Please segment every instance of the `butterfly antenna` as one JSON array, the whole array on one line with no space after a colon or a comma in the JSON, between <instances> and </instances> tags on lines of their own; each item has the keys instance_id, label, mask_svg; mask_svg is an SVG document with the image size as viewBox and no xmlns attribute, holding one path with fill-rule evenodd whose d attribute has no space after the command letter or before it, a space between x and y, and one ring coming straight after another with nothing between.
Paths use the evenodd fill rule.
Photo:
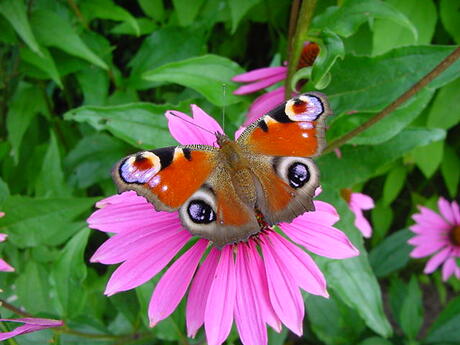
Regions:
<instances>
[{"instance_id":1,"label":"butterfly antenna","mask_svg":"<svg viewBox=\"0 0 460 345\"><path fill-rule=\"evenodd\" d=\"M215 135L215 133L197 124L178 115L171 111L169 111L170 114L180 119L181 120L186 122L198 128L202 129L202 130L212 134Z\"/></svg>"}]
</instances>

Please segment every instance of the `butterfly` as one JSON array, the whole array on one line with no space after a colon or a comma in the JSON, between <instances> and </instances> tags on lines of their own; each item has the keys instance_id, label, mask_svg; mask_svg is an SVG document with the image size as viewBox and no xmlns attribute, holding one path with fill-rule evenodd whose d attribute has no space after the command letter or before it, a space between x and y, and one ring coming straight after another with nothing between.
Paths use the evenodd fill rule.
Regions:
<instances>
[{"instance_id":1,"label":"butterfly","mask_svg":"<svg viewBox=\"0 0 460 345\"><path fill-rule=\"evenodd\" d=\"M320 154L325 145L325 118L332 113L325 95L317 92L308 92L293 98L281 104L248 126L235 141L223 134L216 132L217 147L205 145L181 145L140 152L125 157L116 164L112 172L112 176L120 192L131 190L144 197L159 211L178 211L183 226L196 236L210 240L218 247L246 240L269 226L283 222L289 222L304 212L314 210L313 199L315 191L319 184L319 170L311 158Z\"/></svg>"}]
</instances>

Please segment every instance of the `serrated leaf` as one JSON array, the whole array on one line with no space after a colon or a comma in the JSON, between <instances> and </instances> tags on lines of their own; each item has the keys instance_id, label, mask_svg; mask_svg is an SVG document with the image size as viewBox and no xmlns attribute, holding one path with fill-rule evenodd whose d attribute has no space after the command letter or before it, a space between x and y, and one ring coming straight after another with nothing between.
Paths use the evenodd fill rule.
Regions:
<instances>
[{"instance_id":1,"label":"serrated leaf","mask_svg":"<svg viewBox=\"0 0 460 345\"><path fill-rule=\"evenodd\" d=\"M98 198L34 198L22 196L11 196L6 200L2 206L2 210L6 215L0 219L0 232L9 234L8 241L20 248L33 247L39 245L57 245L63 242L77 230L76 226L82 227L74 221L79 215L89 211Z\"/></svg>"},{"instance_id":2,"label":"serrated leaf","mask_svg":"<svg viewBox=\"0 0 460 345\"><path fill-rule=\"evenodd\" d=\"M458 195L458 187L460 179L460 160L456 153L454 149L445 143L443 160L441 164L441 172L446 186L452 199Z\"/></svg>"},{"instance_id":3,"label":"serrated leaf","mask_svg":"<svg viewBox=\"0 0 460 345\"><path fill-rule=\"evenodd\" d=\"M425 343L438 343L442 342L454 344L460 342L460 333L458 330L458 326L460 323L460 297L457 297L450 301L446 308L443 310L429 330L429 331L425 339Z\"/></svg>"},{"instance_id":4,"label":"serrated leaf","mask_svg":"<svg viewBox=\"0 0 460 345\"><path fill-rule=\"evenodd\" d=\"M242 68L232 61L226 58L215 55L205 55L200 57L191 58L184 60L167 64L145 73L144 76L145 80L167 83L176 83L193 89L203 95L209 101L215 105L220 106L227 106L242 101L239 97L233 94L237 87L235 83L231 81L232 77L243 72ZM226 84L226 95L224 98L222 88Z\"/></svg>"},{"instance_id":5,"label":"serrated leaf","mask_svg":"<svg viewBox=\"0 0 460 345\"><path fill-rule=\"evenodd\" d=\"M203 0L197 0L193 1L185 0L172 0L177 17L177 19L180 25L185 27L190 25L194 22L196 17L199 13L200 9L205 1Z\"/></svg>"},{"instance_id":6,"label":"serrated leaf","mask_svg":"<svg viewBox=\"0 0 460 345\"><path fill-rule=\"evenodd\" d=\"M407 240L411 238L414 235L408 229L404 229L393 233L387 237L376 247L369 253L369 259L375 275L380 278L389 275L389 274L402 268L406 265L409 260L409 253L413 248L407 244Z\"/></svg>"},{"instance_id":7,"label":"serrated leaf","mask_svg":"<svg viewBox=\"0 0 460 345\"><path fill-rule=\"evenodd\" d=\"M115 136L136 147L145 149L149 149L177 144L169 133L166 118L163 114L168 110L176 110L186 112L190 112L189 105L185 103L178 106L168 105L156 105L148 103L134 103L117 106L98 107L88 106L73 109L64 114L64 119L74 121L87 123L99 131L106 130L110 132Z\"/></svg>"},{"instance_id":8,"label":"serrated leaf","mask_svg":"<svg viewBox=\"0 0 460 345\"><path fill-rule=\"evenodd\" d=\"M396 9L390 4L386 2L375 0L351 0L344 3L341 7L337 6L331 6L323 13L315 17L313 24L313 28L322 30L326 28L336 33L341 36L348 37L355 33L360 26L371 18L383 18L408 28L416 38L417 31L409 19L402 13Z\"/></svg>"},{"instance_id":9,"label":"serrated leaf","mask_svg":"<svg viewBox=\"0 0 460 345\"><path fill-rule=\"evenodd\" d=\"M460 77L454 81L446 85L439 90L428 113L427 126L430 128L437 128L448 129L456 125L460 122L460 110L458 106L458 100L460 85Z\"/></svg>"},{"instance_id":10,"label":"serrated leaf","mask_svg":"<svg viewBox=\"0 0 460 345\"><path fill-rule=\"evenodd\" d=\"M261 1L259 0L228 0L228 7L230 8L230 12L232 20L232 28L231 32L233 33L235 32L237 28L239 23L246 13L253 7Z\"/></svg>"},{"instance_id":11,"label":"serrated leaf","mask_svg":"<svg viewBox=\"0 0 460 345\"><path fill-rule=\"evenodd\" d=\"M442 161L444 148L444 141L437 141L425 146L417 147L413 152L413 158L416 164L427 178L430 178L435 172L438 168Z\"/></svg>"},{"instance_id":12,"label":"serrated leaf","mask_svg":"<svg viewBox=\"0 0 460 345\"><path fill-rule=\"evenodd\" d=\"M379 168L397 159L407 152L418 146L426 145L434 141L442 140L445 136L445 131L438 129L432 129L410 128L404 130L390 140L381 145L375 146L360 146L354 147L350 145L345 145L341 150L343 159L339 159L336 155L332 153L318 157L317 162L321 171L322 183L331 188L337 189L349 187L361 182L365 181L378 173ZM340 174L336 173L340 170Z\"/></svg>"},{"instance_id":13,"label":"serrated leaf","mask_svg":"<svg viewBox=\"0 0 460 345\"><path fill-rule=\"evenodd\" d=\"M51 274L54 284L57 299L60 309L60 314L67 318L71 318L77 315L81 312L85 302L86 290L81 288L83 282L86 277L87 269L83 259L83 255L90 232L89 228L85 228L78 232L66 245L63 249L59 260L57 261Z\"/></svg>"},{"instance_id":14,"label":"serrated leaf","mask_svg":"<svg viewBox=\"0 0 460 345\"><path fill-rule=\"evenodd\" d=\"M69 54L83 59L104 69L108 69L107 65L103 60L87 47L87 46L82 40L74 31L67 21L55 13L48 10L41 9L32 12L31 19L31 23L35 30L39 41L44 45L58 48Z\"/></svg>"},{"instance_id":15,"label":"serrated leaf","mask_svg":"<svg viewBox=\"0 0 460 345\"><path fill-rule=\"evenodd\" d=\"M25 6L23 0L2 0L0 3L0 12L11 24L19 35L26 43L32 50L38 54L42 54L40 47L32 31L31 26L28 20Z\"/></svg>"},{"instance_id":16,"label":"serrated leaf","mask_svg":"<svg viewBox=\"0 0 460 345\"><path fill-rule=\"evenodd\" d=\"M457 44L460 44L460 3L450 0L441 0L439 4L440 18L445 29L454 39Z\"/></svg>"},{"instance_id":17,"label":"serrated leaf","mask_svg":"<svg viewBox=\"0 0 460 345\"><path fill-rule=\"evenodd\" d=\"M382 200L383 204L387 206L391 204L396 198L399 194L402 188L405 184L407 173L406 168L404 165L396 163L390 170L390 171L386 177L383 188L383 195Z\"/></svg>"}]
</instances>

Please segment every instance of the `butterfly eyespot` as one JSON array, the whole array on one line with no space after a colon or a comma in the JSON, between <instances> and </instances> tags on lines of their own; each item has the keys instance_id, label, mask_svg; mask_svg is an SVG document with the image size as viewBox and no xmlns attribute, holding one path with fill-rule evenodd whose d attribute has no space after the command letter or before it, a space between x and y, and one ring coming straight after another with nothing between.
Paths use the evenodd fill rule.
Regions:
<instances>
[{"instance_id":1,"label":"butterfly eyespot","mask_svg":"<svg viewBox=\"0 0 460 345\"><path fill-rule=\"evenodd\" d=\"M202 200L191 200L187 208L187 212L190 218L194 223L201 224L208 224L214 222L216 219L216 214L212 208L209 204Z\"/></svg>"},{"instance_id":2,"label":"butterfly eyespot","mask_svg":"<svg viewBox=\"0 0 460 345\"><path fill-rule=\"evenodd\" d=\"M287 173L287 176L289 183L290 186L296 189L303 187L309 180L310 178L310 173L308 168L305 164L297 162L296 162L289 166Z\"/></svg>"}]
</instances>

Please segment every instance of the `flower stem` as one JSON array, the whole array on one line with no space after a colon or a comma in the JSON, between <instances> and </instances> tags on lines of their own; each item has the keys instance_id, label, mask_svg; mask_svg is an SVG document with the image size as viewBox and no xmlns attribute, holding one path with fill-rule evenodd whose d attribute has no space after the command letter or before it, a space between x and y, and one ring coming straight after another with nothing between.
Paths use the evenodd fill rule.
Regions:
<instances>
[{"instance_id":1,"label":"flower stem","mask_svg":"<svg viewBox=\"0 0 460 345\"><path fill-rule=\"evenodd\" d=\"M361 125L339 138L335 140L326 147L322 154L328 153L339 147L347 142L351 139L370 127L397 109L401 105L411 98L419 91L428 84L450 66L458 59L460 58L460 47L458 47L444 59L432 70L398 98L373 117Z\"/></svg>"},{"instance_id":2,"label":"flower stem","mask_svg":"<svg viewBox=\"0 0 460 345\"><path fill-rule=\"evenodd\" d=\"M317 0L303 0L301 3L299 12L299 4L300 0L295 0L292 5L290 19L289 31L288 52L287 56L288 62L288 76L285 81L285 98L287 99L291 97L291 90L290 86L292 77L296 71L304 42L306 36L311 22L316 5Z\"/></svg>"}]
</instances>

